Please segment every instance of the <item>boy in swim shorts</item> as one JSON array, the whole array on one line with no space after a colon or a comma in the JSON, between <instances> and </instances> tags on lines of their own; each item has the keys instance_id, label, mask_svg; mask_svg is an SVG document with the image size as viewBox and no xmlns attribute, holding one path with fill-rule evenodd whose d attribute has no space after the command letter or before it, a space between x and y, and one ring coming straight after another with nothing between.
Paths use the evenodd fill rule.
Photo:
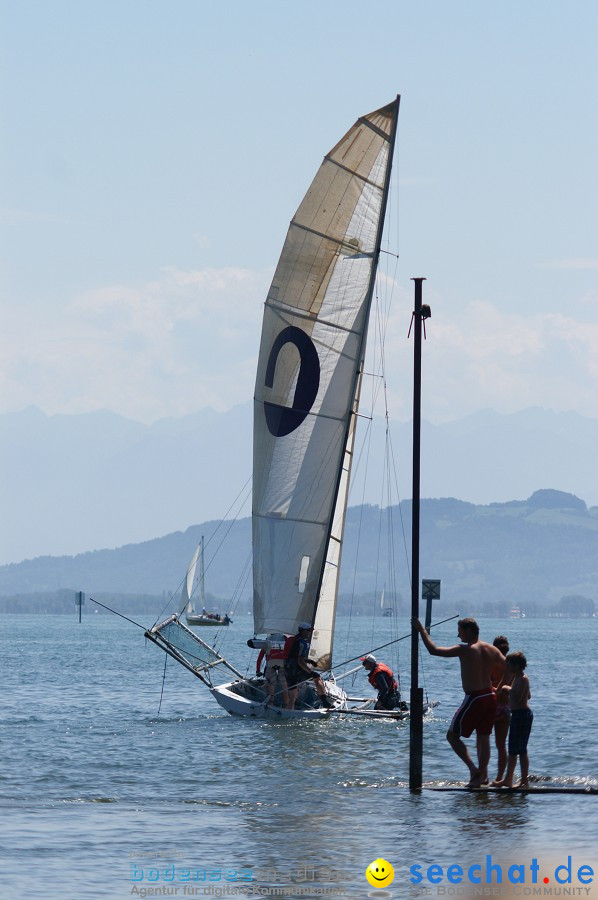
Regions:
<instances>
[{"instance_id":1,"label":"boy in swim shorts","mask_svg":"<svg viewBox=\"0 0 598 900\"><path fill-rule=\"evenodd\" d=\"M533 713L528 704L531 694L529 680L525 673L527 662L526 658L520 650L506 655L506 675L512 677L512 683L502 687L508 691L511 714L511 721L508 744L508 762L505 778L500 782L496 782L497 786L513 787L513 779L518 757L520 762L521 777L517 787L527 787L529 783L529 761L527 748L533 720Z\"/></svg>"}]
</instances>

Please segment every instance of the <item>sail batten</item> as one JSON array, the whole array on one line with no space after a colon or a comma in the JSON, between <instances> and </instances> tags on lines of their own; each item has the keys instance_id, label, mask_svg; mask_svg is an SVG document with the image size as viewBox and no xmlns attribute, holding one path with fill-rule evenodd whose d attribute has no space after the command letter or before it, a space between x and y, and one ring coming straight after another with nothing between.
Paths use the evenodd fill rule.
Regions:
<instances>
[{"instance_id":1,"label":"sail batten","mask_svg":"<svg viewBox=\"0 0 598 900\"><path fill-rule=\"evenodd\" d=\"M313 313L294 310L293 309L282 304L278 300L271 303L270 308L273 312L277 311L281 313L292 313L293 317L300 320L302 318L308 321L313 321L314 317ZM342 325L337 322L328 322L320 317L320 323L330 328L332 328L359 336L360 332L354 329Z\"/></svg>"},{"instance_id":2,"label":"sail batten","mask_svg":"<svg viewBox=\"0 0 598 900\"><path fill-rule=\"evenodd\" d=\"M322 668L330 660L340 558L365 342L398 109L398 101L359 120L327 155L291 222L266 302L255 390L253 532L254 558L254 626L257 633L294 631L300 620L314 621L313 647Z\"/></svg>"},{"instance_id":3,"label":"sail batten","mask_svg":"<svg viewBox=\"0 0 598 900\"><path fill-rule=\"evenodd\" d=\"M333 235L318 231L313 228L293 220L291 224L295 227L323 239L347 248L353 250L354 248L354 238L346 240L334 237Z\"/></svg>"},{"instance_id":4,"label":"sail batten","mask_svg":"<svg viewBox=\"0 0 598 900\"><path fill-rule=\"evenodd\" d=\"M345 171L351 173L355 177L361 179L365 183L369 184L375 187L380 187L375 182L371 181L364 175L348 168L344 165L338 160L328 155L323 158L332 164Z\"/></svg>"}]
</instances>

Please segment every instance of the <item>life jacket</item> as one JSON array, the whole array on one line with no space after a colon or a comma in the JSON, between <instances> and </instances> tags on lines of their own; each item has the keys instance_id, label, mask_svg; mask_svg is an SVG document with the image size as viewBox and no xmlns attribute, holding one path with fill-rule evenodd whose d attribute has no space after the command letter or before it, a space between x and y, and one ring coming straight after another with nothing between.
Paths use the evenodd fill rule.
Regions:
<instances>
[{"instance_id":1,"label":"life jacket","mask_svg":"<svg viewBox=\"0 0 598 900\"><path fill-rule=\"evenodd\" d=\"M297 661L299 657L306 659L308 658L311 641L301 638L298 634L290 637L285 644L286 657L285 668L289 674L295 674L302 670ZM289 656L296 643L299 649L296 656L289 658Z\"/></svg>"},{"instance_id":2,"label":"life jacket","mask_svg":"<svg viewBox=\"0 0 598 900\"><path fill-rule=\"evenodd\" d=\"M378 662L375 667L368 675L368 679L370 683L374 688L379 689L376 679L377 674L384 674L388 687L388 692L394 692L398 690L398 685L394 677L392 670L386 665L384 663Z\"/></svg>"},{"instance_id":3,"label":"life jacket","mask_svg":"<svg viewBox=\"0 0 598 900\"><path fill-rule=\"evenodd\" d=\"M266 660L271 663L275 661L275 660L284 661L287 657L295 636L284 635L285 640L282 648L280 645L281 642L277 642L276 646L272 646L266 654Z\"/></svg>"},{"instance_id":4,"label":"life jacket","mask_svg":"<svg viewBox=\"0 0 598 900\"><path fill-rule=\"evenodd\" d=\"M260 650L256 663L256 672L259 672L262 663L265 657L266 663L283 666L295 636L284 635L282 634L276 636L284 640L279 640L273 641L269 639L266 642L248 641L248 645L252 646L256 643L262 643L263 645Z\"/></svg>"}]
</instances>

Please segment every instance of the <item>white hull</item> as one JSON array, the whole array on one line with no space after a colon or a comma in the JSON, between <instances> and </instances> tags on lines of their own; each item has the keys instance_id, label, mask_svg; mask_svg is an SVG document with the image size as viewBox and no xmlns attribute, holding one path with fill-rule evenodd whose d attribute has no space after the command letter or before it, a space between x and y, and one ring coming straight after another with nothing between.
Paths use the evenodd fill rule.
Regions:
<instances>
[{"instance_id":1,"label":"white hull","mask_svg":"<svg viewBox=\"0 0 598 900\"><path fill-rule=\"evenodd\" d=\"M212 694L220 705L231 715L241 717L268 719L296 719L300 718L321 719L330 714L328 709L303 710L287 710L283 708L266 706L265 702L260 702L248 700L230 691L231 683L212 688Z\"/></svg>"},{"instance_id":2,"label":"white hull","mask_svg":"<svg viewBox=\"0 0 598 900\"><path fill-rule=\"evenodd\" d=\"M327 691L329 698L335 700L337 704L334 708L299 708L290 710L277 706L266 705L268 697L263 679L241 679L211 688L212 694L217 701L229 714L240 717L271 719L306 719L319 720L328 716L338 709L346 708L346 694L332 682L326 682ZM243 696L241 692L245 692L248 696Z\"/></svg>"},{"instance_id":3,"label":"white hull","mask_svg":"<svg viewBox=\"0 0 598 900\"><path fill-rule=\"evenodd\" d=\"M210 618L206 616L200 615L187 614L186 617L187 624L195 626L210 626L208 627L227 626L230 624L231 620L227 618L218 619Z\"/></svg>"},{"instance_id":4,"label":"white hull","mask_svg":"<svg viewBox=\"0 0 598 900\"><path fill-rule=\"evenodd\" d=\"M337 701L333 708L308 708L288 710L280 706L267 705L267 694L263 679L241 679L211 688L211 693L222 708L231 715L239 717L279 720L290 720L305 719L318 720L349 716L358 716L375 719L405 720L409 715L408 710L382 711L374 709L375 697L368 700L359 700L359 706L350 706L346 695L334 682L326 682L328 697ZM437 704L424 705L424 713ZM246 691L250 696L244 696L238 691Z\"/></svg>"}]
</instances>

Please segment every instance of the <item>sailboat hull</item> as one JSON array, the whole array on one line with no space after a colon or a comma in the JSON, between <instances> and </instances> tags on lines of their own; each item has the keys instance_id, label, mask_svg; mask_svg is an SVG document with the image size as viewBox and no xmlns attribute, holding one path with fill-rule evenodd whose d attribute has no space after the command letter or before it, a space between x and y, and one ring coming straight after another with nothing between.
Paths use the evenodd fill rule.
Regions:
<instances>
[{"instance_id":1,"label":"sailboat hull","mask_svg":"<svg viewBox=\"0 0 598 900\"><path fill-rule=\"evenodd\" d=\"M402 721L409 718L408 704L405 709L389 710L378 710L374 708L375 698L361 699L356 706L350 706L348 696L334 682L326 682L328 697L336 701L336 705L331 708L300 708L289 710L279 706L267 705L267 696L263 679L242 679L210 688L212 695L223 709L231 715L244 718L256 718L270 720L286 720L309 719L313 721L328 718L351 716L373 719L386 719ZM424 714L428 713L438 702L424 703Z\"/></svg>"},{"instance_id":2,"label":"sailboat hull","mask_svg":"<svg viewBox=\"0 0 598 900\"><path fill-rule=\"evenodd\" d=\"M211 688L211 693L222 708L231 715L239 717L270 719L304 719L321 720L338 710L346 708L346 694L332 682L326 682L327 692L329 698L335 701L335 707L329 709L316 707L297 708L293 710L286 709L281 706L267 705L268 696L263 679L241 679Z\"/></svg>"},{"instance_id":3,"label":"sailboat hull","mask_svg":"<svg viewBox=\"0 0 598 900\"><path fill-rule=\"evenodd\" d=\"M189 614L186 615L187 624L194 626L204 626L209 627L228 626L231 621L228 617L224 618L210 618L206 616Z\"/></svg>"}]
</instances>

